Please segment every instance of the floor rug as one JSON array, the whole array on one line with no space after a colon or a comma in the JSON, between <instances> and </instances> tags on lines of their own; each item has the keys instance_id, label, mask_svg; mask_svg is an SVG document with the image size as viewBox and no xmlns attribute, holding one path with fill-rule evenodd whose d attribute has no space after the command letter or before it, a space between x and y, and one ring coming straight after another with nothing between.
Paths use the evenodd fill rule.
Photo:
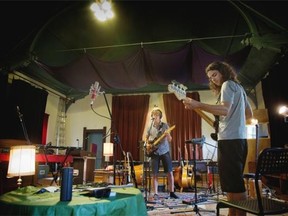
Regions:
<instances>
[{"instance_id":1,"label":"floor rug","mask_svg":"<svg viewBox=\"0 0 288 216\"><path fill-rule=\"evenodd\" d=\"M168 193L163 192L158 194L160 198L154 199L152 194L147 195L148 199L147 200L147 210L149 216L160 215L170 215L172 214L176 216L187 215L200 215L215 216L216 205L217 201L217 197L214 195L202 193L197 193L196 197L194 192L176 192L176 195L180 198L178 199L170 198Z\"/></svg>"}]
</instances>

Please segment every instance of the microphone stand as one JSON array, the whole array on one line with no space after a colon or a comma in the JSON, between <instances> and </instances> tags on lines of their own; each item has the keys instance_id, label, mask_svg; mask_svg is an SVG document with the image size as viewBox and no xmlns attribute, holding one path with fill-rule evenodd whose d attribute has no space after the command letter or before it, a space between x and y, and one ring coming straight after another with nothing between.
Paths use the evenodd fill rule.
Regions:
<instances>
[{"instance_id":1,"label":"microphone stand","mask_svg":"<svg viewBox=\"0 0 288 216\"><path fill-rule=\"evenodd\" d=\"M197 192L196 176L196 144L200 144L198 143L196 143L192 141L193 149L193 167L194 183L194 197L195 203L193 211L195 211L196 215L199 214L199 209L197 203L198 203Z\"/></svg>"},{"instance_id":2,"label":"microphone stand","mask_svg":"<svg viewBox=\"0 0 288 216\"><path fill-rule=\"evenodd\" d=\"M28 144L31 145L30 139L29 139L26 127L24 122L22 118L23 116L23 114L21 114L19 106L15 107L17 108L17 110L19 118L22 128L24 136Z\"/></svg>"},{"instance_id":3,"label":"microphone stand","mask_svg":"<svg viewBox=\"0 0 288 216\"><path fill-rule=\"evenodd\" d=\"M114 128L114 133L112 130L111 135L112 133L114 134L113 139L113 156L114 154L113 159L113 185L117 184L116 183L116 159L115 155L116 149L116 144L120 144L119 145L121 149L122 154L123 153L125 159L125 152L123 150L122 146L120 142L120 139L117 133L116 132L115 126L112 119L112 114L107 100L105 92L103 92L104 97L105 101L109 114L111 120L112 128Z\"/></svg>"},{"instance_id":4,"label":"microphone stand","mask_svg":"<svg viewBox=\"0 0 288 216\"><path fill-rule=\"evenodd\" d=\"M148 186L149 184L149 195L151 190L150 170L150 157L148 161L147 158L147 145L148 139L150 135L150 132L152 128L154 122L154 118L150 119L152 120L148 131L148 136L144 144L143 148L144 152L143 159L143 181L145 181L145 184L143 184L145 192L145 200L147 204L148 198L147 199L148 195L147 193L148 191ZM147 180L147 172L149 172L149 176L148 177L149 179ZM147 166L149 166L148 169L147 171ZM147 184L148 181L148 185Z\"/></svg>"},{"instance_id":5,"label":"microphone stand","mask_svg":"<svg viewBox=\"0 0 288 216\"><path fill-rule=\"evenodd\" d=\"M192 139L191 141L185 142L193 145L193 166L194 184L194 200L195 201L190 203L192 204L194 203L194 207L192 211L194 211L196 214L201 216L200 211L199 213L200 209L198 207L197 203L203 202L208 200L203 198L200 200L198 200L197 195L197 190L196 171L196 145L202 145L204 142L204 138L201 139L203 140L197 139ZM212 210L203 210L201 211L210 212L215 212ZM187 212L189 211L184 211ZM192 178L191 179L192 181Z\"/></svg>"},{"instance_id":6,"label":"microphone stand","mask_svg":"<svg viewBox=\"0 0 288 216\"><path fill-rule=\"evenodd\" d=\"M31 145L31 142L28 135L26 127L24 121L22 117L23 117L23 115L20 111L20 110L19 106L16 106L17 111L19 118L22 128L23 133L28 145ZM38 184L36 182L36 179L34 178L32 178L32 182L33 186L34 184Z\"/></svg>"}]
</instances>

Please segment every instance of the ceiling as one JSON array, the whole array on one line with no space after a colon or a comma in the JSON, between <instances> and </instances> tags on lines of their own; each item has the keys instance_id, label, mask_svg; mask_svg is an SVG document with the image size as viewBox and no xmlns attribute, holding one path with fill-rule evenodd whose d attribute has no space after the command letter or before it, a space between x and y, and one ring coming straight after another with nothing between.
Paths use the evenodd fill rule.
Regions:
<instances>
[{"instance_id":1,"label":"ceiling","mask_svg":"<svg viewBox=\"0 0 288 216\"><path fill-rule=\"evenodd\" d=\"M287 15L278 12L285 7L286 1L254 1L250 2L230 1L113 1L114 19L104 23L96 20L89 8L91 1L9 1L0 3L1 7L0 19L2 30L0 69L2 74L16 70L48 86L58 92L75 101L86 96L89 92L90 87L96 80L106 93L119 94L154 92L167 92L167 85L173 80L180 82L187 86L189 91L208 89L208 82L205 76L204 69L207 64L215 60L225 60L233 64L237 71L239 79L247 91L253 95L253 89L286 52L288 42Z\"/></svg>"}]
</instances>

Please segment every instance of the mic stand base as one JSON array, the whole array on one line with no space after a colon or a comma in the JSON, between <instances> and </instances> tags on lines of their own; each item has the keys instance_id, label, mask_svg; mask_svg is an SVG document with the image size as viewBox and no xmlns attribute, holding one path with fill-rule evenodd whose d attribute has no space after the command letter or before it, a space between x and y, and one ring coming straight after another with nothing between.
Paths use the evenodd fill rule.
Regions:
<instances>
[{"instance_id":1,"label":"mic stand base","mask_svg":"<svg viewBox=\"0 0 288 216\"><path fill-rule=\"evenodd\" d=\"M190 142L193 146L193 167L194 183L194 201L195 199L194 203L192 202L191 204L194 204L193 212L197 213L195 214L198 215L202 215L199 212L200 208L199 210L197 203L204 202L204 200L198 200L197 195L197 182L196 173L197 175L196 170L196 145L201 143ZM210 212L214 212L216 211L206 210L202 210L205 211ZM206 198L205 201L207 201ZM191 179L192 181L192 178Z\"/></svg>"}]
</instances>

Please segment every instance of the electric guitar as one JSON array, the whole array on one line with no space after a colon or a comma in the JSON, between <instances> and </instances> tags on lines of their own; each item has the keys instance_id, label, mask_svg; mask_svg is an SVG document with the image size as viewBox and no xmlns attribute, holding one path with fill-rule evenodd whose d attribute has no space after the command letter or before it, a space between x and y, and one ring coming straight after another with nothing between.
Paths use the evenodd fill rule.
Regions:
<instances>
[{"instance_id":1,"label":"electric guitar","mask_svg":"<svg viewBox=\"0 0 288 216\"><path fill-rule=\"evenodd\" d=\"M187 87L182 84L178 83L178 82L173 80L168 86L168 91L174 94L178 100L182 100L186 98L186 91ZM211 127L215 128L215 133L211 133L211 138L216 141L217 141L218 126L219 120L219 116L215 116L215 120L214 121L206 114L202 111L198 109L193 109L196 113L208 123Z\"/></svg>"},{"instance_id":2,"label":"electric guitar","mask_svg":"<svg viewBox=\"0 0 288 216\"><path fill-rule=\"evenodd\" d=\"M146 148L146 155L149 157L151 157L156 150L158 149L158 146L159 142L167 135L164 133L163 134L151 142L148 142ZM168 133L173 130L176 126L176 125L171 126L173 127L168 128L165 132L169 132Z\"/></svg>"}]
</instances>

